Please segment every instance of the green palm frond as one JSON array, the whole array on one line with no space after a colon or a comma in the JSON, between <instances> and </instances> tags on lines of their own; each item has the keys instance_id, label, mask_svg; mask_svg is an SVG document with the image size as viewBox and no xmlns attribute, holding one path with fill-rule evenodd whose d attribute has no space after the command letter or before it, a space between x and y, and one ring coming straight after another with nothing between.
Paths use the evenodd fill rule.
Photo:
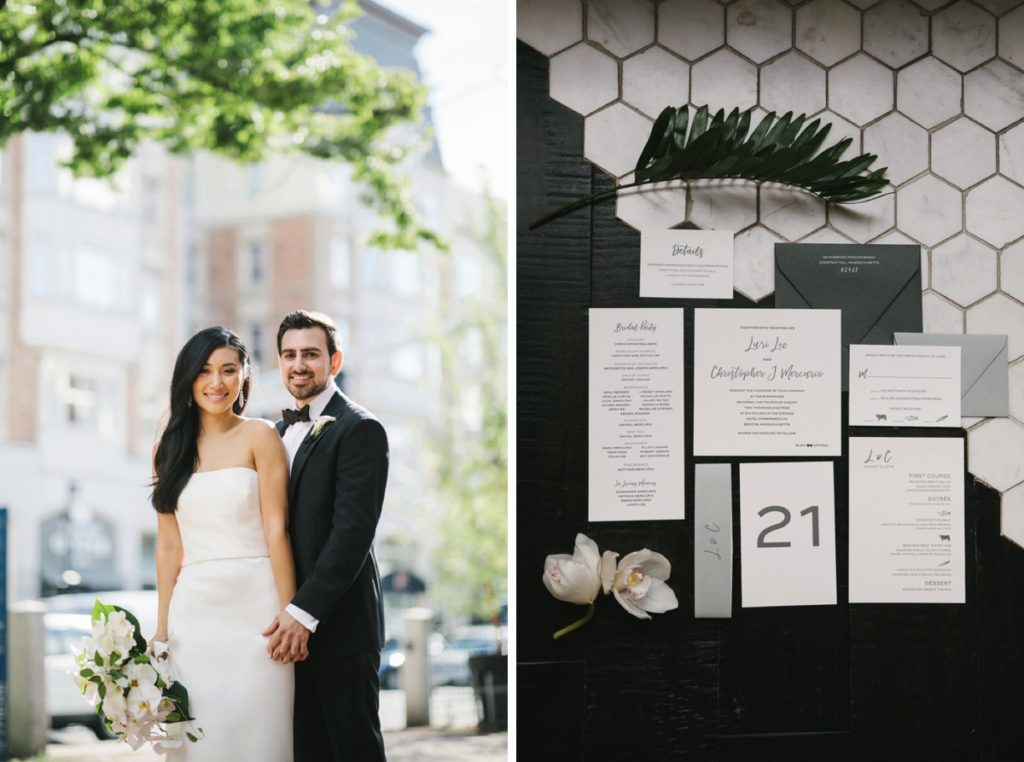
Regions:
<instances>
[{"instance_id":1,"label":"green palm frond","mask_svg":"<svg viewBox=\"0 0 1024 762\"><path fill-rule=\"evenodd\" d=\"M817 119L808 122L807 115L794 116L790 111L779 118L771 111L751 132L752 108L742 112L734 108L727 117L723 108L711 116L707 105L696 108L692 116L688 106L678 108L666 107L659 116L636 163L634 181L577 201L550 214L532 225L531 230L569 212L616 194L621 190L651 183L713 179L738 179L785 184L802 189L833 203L846 203L868 199L878 194L887 183L886 168L868 171L877 156L866 153L842 162L840 157L853 141L849 137L819 152L832 126Z\"/></svg>"}]
</instances>

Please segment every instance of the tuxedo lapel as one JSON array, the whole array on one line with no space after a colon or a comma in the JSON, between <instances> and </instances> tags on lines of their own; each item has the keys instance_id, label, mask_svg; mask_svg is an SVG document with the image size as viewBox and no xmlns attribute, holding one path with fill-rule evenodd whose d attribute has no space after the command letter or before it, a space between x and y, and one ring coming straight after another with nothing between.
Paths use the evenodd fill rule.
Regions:
<instances>
[{"instance_id":1,"label":"tuxedo lapel","mask_svg":"<svg viewBox=\"0 0 1024 762\"><path fill-rule=\"evenodd\" d=\"M289 506L294 507L296 503L296 493L305 466L310 456L318 444L328 435L328 431L323 430L314 439L313 432L316 428L316 422L300 444L292 465L289 483ZM336 392L330 400L321 415L330 415L336 419L330 426L337 426L341 417L345 411L344 401L340 393Z\"/></svg>"}]
</instances>

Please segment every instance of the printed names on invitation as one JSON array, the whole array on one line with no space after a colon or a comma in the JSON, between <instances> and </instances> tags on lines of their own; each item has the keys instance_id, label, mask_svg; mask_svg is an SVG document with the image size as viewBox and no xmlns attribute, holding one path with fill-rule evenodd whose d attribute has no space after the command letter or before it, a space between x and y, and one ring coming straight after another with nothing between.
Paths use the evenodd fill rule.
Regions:
<instances>
[{"instance_id":1,"label":"printed names on invitation","mask_svg":"<svg viewBox=\"0 0 1024 762\"><path fill-rule=\"evenodd\" d=\"M764 455L806 456L840 454L841 401L840 396L840 312L834 310L695 309L694 394L694 454L699 456Z\"/></svg>"},{"instance_id":2,"label":"printed names on invitation","mask_svg":"<svg viewBox=\"0 0 1024 762\"><path fill-rule=\"evenodd\" d=\"M680 309L591 309L589 313L589 521L685 519L684 311Z\"/></svg>"}]
</instances>

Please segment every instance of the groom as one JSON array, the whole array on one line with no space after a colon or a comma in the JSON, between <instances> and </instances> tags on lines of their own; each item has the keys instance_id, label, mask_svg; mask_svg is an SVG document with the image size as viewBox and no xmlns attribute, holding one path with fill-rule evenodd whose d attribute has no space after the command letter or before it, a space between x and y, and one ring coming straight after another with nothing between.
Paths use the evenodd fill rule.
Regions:
<instances>
[{"instance_id":1,"label":"groom","mask_svg":"<svg viewBox=\"0 0 1024 762\"><path fill-rule=\"evenodd\" d=\"M295 400L297 410L286 410L277 426L290 457L289 526L296 570L297 595L266 632L271 638L267 649L275 660L295 663L294 762L348 761L373 762L386 759L379 721L379 666L384 630L381 588L372 546L384 496L389 457L386 433L377 419L338 390L333 382L343 363L337 328L327 315L300 309L285 316L277 332L278 362L284 384Z\"/></svg>"}]
</instances>

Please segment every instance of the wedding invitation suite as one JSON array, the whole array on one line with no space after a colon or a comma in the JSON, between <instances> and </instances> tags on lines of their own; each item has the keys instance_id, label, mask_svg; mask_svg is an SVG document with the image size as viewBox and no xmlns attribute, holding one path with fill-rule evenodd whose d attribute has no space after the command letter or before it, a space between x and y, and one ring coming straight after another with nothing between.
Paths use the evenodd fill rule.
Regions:
<instances>
[{"instance_id":1,"label":"wedding invitation suite","mask_svg":"<svg viewBox=\"0 0 1024 762\"><path fill-rule=\"evenodd\" d=\"M915 245L794 244L778 243L775 247L775 308L840 309L842 313L842 389L848 389L847 350L850 344L873 344L892 345L894 331L922 331L922 294L920 266L920 247Z\"/></svg>"},{"instance_id":2,"label":"wedding invitation suite","mask_svg":"<svg viewBox=\"0 0 1024 762\"><path fill-rule=\"evenodd\" d=\"M766 455L803 456L841 454L840 345L840 313L835 310L696 309L694 367L694 456Z\"/></svg>"},{"instance_id":3,"label":"wedding invitation suite","mask_svg":"<svg viewBox=\"0 0 1024 762\"><path fill-rule=\"evenodd\" d=\"M849 426L896 426L947 427L960 425L960 347L905 345L901 346L850 345Z\"/></svg>"},{"instance_id":4,"label":"wedding invitation suite","mask_svg":"<svg viewBox=\"0 0 1024 762\"><path fill-rule=\"evenodd\" d=\"M849 599L851 603L965 603L964 444L960 438L849 438Z\"/></svg>"},{"instance_id":5,"label":"wedding invitation suite","mask_svg":"<svg viewBox=\"0 0 1024 762\"><path fill-rule=\"evenodd\" d=\"M641 233L640 297L708 299L732 299L733 293L734 235L726 231L661 230L646 230Z\"/></svg>"},{"instance_id":6,"label":"wedding invitation suite","mask_svg":"<svg viewBox=\"0 0 1024 762\"><path fill-rule=\"evenodd\" d=\"M589 310L589 521L685 519L684 309L594 309Z\"/></svg>"},{"instance_id":7,"label":"wedding invitation suite","mask_svg":"<svg viewBox=\"0 0 1024 762\"><path fill-rule=\"evenodd\" d=\"M833 469L832 462L786 462L782 463L740 463L741 582L743 607L822 605L836 605L835 516Z\"/></svg>"}]
</instances>

